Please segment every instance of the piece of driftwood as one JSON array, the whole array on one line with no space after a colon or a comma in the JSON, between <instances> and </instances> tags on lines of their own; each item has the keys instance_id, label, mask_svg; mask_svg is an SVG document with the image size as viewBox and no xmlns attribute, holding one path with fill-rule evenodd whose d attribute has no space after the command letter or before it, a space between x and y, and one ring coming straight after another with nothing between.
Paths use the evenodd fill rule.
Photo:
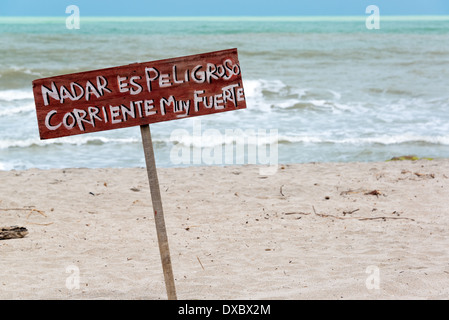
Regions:
<instances>
[{"instance_id":1,"label":"piece of driftwood","mask_svg":"<svg viewBox=\"0 0 449 320\"><path fill-rule=\"evenodd\" d=\"M21 238L25 237L28 233L28 230L24 227L13 226L9 227L0 227L0 240L12 239L17 238Z\"/></svg>"}]
</instances>

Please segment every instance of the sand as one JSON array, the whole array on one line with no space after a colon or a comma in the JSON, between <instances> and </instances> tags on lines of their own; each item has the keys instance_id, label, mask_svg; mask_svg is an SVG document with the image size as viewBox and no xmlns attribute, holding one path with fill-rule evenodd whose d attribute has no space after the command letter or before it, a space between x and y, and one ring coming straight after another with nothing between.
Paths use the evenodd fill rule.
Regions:
<instances>
[{"instance_id":1,"label":"sand","mask_svg":"<svg viewBox=\"0 0 449 320\"><path fill-rule=\"evenodd\" d=\"M420 160L373 163L320 163L280 165L275 175L260 176L258 166L201 167L158 169L178 299L449 299L449 160ZM28 229L28 235L19 239L0 240L0 299L166 299L166 295L145 168L127 169L74 169L11 171L0 171L0 227L17 225Z\"/></svg>"}]
</instances>

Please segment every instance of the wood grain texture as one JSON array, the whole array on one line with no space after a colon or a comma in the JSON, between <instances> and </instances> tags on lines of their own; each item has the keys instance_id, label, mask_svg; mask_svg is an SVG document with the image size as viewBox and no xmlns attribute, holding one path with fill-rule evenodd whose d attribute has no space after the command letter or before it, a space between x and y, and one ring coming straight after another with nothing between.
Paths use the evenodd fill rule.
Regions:
<instances>
[{"instance_id":1,"label":"wood grain texture","mask_svg":"<svg viewBox=\"0 0 449 320\"><path fill-rule=\"evenodd\" d=\"M33 80L33 89L39 130L41 139L46 139L134 126L235 110L246 108L240 65L236 48L202 54L128 65Z\"/></svg>"}]
</instances>

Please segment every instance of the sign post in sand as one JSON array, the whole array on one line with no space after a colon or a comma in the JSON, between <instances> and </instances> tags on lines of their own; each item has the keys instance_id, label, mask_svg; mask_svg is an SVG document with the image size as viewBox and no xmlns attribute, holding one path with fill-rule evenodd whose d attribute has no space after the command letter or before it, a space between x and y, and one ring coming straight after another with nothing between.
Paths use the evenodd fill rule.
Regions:
<instances>
[{"instance_id":1,"label":"sign post in sand","mask_svg":"<svg viewBox=\"0 0 449 320\"><path fill-rule=\"evenodd\" d=\"M201 54L134 64L33 80L33 88L40 138L47 139L135 126L140 126L152 201L158 241L168 299L176 299L175 287L161 197L149 124L159 122L242 109L246 108L246 104L237 49L231 49Z\"/></svg>"},{"instance_id":2,"label":"sign post in sand","mask_svg":"<svg viewBox=\"0 0 449 320\"><path fill-rule=\"evenodd\" d=\"M167 294L169 300L176 300L176 293L172 268L169 250L168 239L166 230L161 197L158 179L151 136L150 125L143 125L140 127L141 131L142 139L150 188L155 221L160 254L163 270Z\"/></svg>"}]
</instances>

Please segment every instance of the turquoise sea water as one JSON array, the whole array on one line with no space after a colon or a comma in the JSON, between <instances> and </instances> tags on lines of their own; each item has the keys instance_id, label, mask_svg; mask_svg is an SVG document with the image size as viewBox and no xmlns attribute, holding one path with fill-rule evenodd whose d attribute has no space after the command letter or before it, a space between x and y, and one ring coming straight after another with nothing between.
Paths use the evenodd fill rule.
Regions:
<instances>
[{"instance_id":1,"label":"turquoise sea water","mask_svg":"<svg viewBox=\"0 0 449 320\"><path fill-rule=\"evenodd\" d=\"M272 137L259 135L248 142L237 137L222 139L207 133L216 128L224 137L226 130L240 129L255 132L274 129L278 131L278 162L283 163L319 161L382 161L398 155L413 154L422 157L449 158L449 17L381 17L380 30L367 30L364 17L254 17L226 18L222 17L184 18L81 18L80 29L67 30L64 18L0 18L0 170L39 168L84 167L127 167L144 166L139 127L129 128L43 141L39 140L31 82L38 78L232 48L238 48L248 109L244 110L196 118L201 120L202 137L193 135L193 118L151 125L158 167L178 166L169 155L175 145L190 148L216 148L231 144L255 145L258 149L273 143ZM175 129L184 129L188 135L173 137Z\"/></svg>"}]
</instances>

